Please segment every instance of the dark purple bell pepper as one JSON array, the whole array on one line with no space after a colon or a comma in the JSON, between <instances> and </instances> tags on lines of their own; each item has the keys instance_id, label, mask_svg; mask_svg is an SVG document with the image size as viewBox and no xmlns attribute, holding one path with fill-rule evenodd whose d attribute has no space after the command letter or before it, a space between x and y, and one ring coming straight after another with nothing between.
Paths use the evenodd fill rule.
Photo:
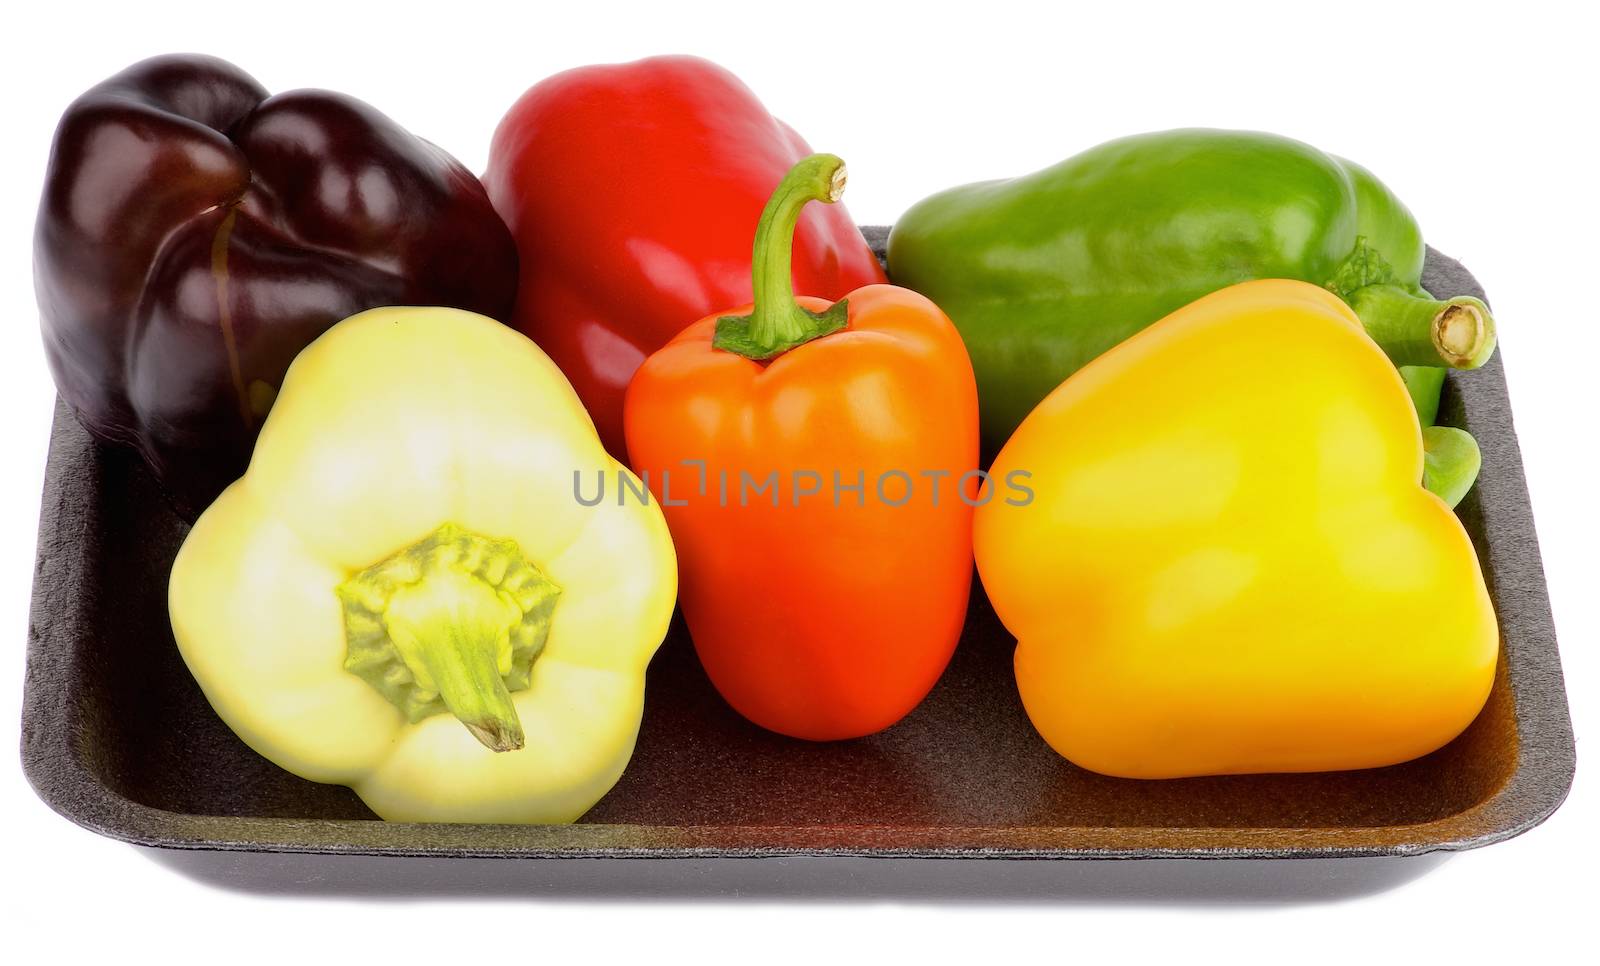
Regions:
<instances>
[{"instance_id":1,"label":"dark purple bell pepper","mask_svg":"<svg viewBox=\"0 0 1600 966\"><path fill-rule=\"evenodd\" d=\"M397 304L453 306L506 321L512 310L518 275L516 246L475 176L444 151L404 130L370 106L342 94L307 89L270 96L253 78L223 60L197 55L171 55L143 61L87 91L68 108L56 132L35 234L35 278L46 350L60 394L95 436L138 448L182 513L193 517L242 472L287 367L300 350L336 321L367 308Z\"/></svg>"}]
</instances>

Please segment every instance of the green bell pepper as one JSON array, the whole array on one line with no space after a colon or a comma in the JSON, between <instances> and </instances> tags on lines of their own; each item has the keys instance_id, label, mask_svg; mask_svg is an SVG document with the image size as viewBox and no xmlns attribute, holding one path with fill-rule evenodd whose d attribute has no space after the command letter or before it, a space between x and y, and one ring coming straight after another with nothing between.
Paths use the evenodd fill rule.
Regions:
<instances>
[{"instance_id":1,"label":"green bell pepper","mask_svg":"<svg viewBox=\"0 0 1600 966\"><path fill-rule=\"evenodd\" d=\"M1496 341L1488 307L1470 296L1437 301L1419 285L1425 249L1417 224L1403 204L1366 169L1290 139L1266 133L1187 129L1141 135L1108 142L1033 175L954 188L920 201L896 223L888 241L888 264L892 280L927 295L948 313L964 337L977 375L985 444L991 451L1001 445L1040 400L1076 370L1141 329L1204 295L1238 282L1258 278L1292 278L1327 287L1345 300L1405 374L1424 426L1432 423L1443 379L1429 367L1475 368L1489 359ZM1457 438L1436 471L1450 480L1435 491L1465 492L1460 473L1476 470L1476 454Z\"/></svg>"}]
</instances>

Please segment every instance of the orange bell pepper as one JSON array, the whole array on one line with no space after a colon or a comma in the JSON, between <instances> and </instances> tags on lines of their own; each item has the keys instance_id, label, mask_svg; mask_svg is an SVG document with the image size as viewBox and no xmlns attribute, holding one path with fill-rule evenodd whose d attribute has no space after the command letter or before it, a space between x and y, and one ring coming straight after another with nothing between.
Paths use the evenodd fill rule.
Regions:
<instances>
[{"instance_id":1,"label":"orange bell pepper","mask_svg":"<svg viewBox=\"0 0 1600 966\"><path fill-rule=\"evenodd\" d=\"M911 291L880 284L858 288L836 303L793 296L790 279L791 237L800 211L809 200L837 201L845 179L841 160L816 154L798 163L779 186L761 217L754 244L753 305L733 316L708 317L688 328L644 362L627 391L624 410L628 453L664 509L679 552L683 611L707 674L725 699L752 722L786 735L819 741L859 737L893 725L921 701L948 663L964 621L972 571L971 525L979 478L977 400L972 367L955 327L933 303Z\"/></svg>"}]
</instances>

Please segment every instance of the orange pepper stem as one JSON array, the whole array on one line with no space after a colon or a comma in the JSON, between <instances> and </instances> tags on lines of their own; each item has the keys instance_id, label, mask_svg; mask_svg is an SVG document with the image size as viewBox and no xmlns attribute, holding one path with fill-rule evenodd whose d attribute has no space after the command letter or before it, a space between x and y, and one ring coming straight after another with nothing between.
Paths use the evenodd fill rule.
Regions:
<instances>
[{"instance_id":1,"label":"orange pepper stem","mask_svg":"<svg viewBox=\"0 0 1600 966\"><path fill-rule=\"evenodd\" d=\"M792 239L802 208L811 201L834 203L841 197L847 179L843 160L831 154L814 154L795 164L784 177L765 206L756 229L752 258L753 309L749 315L719 317L712 346L755 360L767 360L814 339L845 327L848 308L843 300L818 313L807 310L796 302L792 282Z\"/></svg>"}]
</instances>

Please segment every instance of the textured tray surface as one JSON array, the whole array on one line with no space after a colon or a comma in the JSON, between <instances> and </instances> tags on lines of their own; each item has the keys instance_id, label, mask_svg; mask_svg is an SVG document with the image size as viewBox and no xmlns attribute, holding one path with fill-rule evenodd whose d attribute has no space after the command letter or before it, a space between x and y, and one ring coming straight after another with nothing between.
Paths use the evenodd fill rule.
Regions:
<instances>
[{"instance_id":1,"label":"textured tray surface","mask_svg":"<svg viewBox=\"0 0 1600 966\"><path fill-rule=\"evenodd\" d=\"M1357 772L1137 782L1094 775L1061 760L1038 738L1022 712L1009 669L1013 644L976 583L969 622L953 662L929 699L901 724L871 739L822 745L781 738L744 723L710 688L679 621L652 665L638 751L619 785L577 825L567 827L431 826L377 822L349 790L300 780L252 753L214 715L180 661L165 617L165 578L185 532L132 456L96 446L58 405L42 510L24 706L23 755L26 771L42 797L67 817L111 837L160 847L406 855L547 856L752 856L803 853L889 856L1278 857L1401 855L1476 847L1519 833L1549 816L1567 792L1574 766L1572 736L1539 557L1499 359L1482 370L1450 381L1444 420L1473 430L1484 448L1484 475L1460 510L1485 565L1502 625L1503 657L1489 706L1465 734L1441 751L1402 766ZM1432 252L1424 282L1436 295L1483 294L1461 266Z\"/></svg>"}]
</instances>

